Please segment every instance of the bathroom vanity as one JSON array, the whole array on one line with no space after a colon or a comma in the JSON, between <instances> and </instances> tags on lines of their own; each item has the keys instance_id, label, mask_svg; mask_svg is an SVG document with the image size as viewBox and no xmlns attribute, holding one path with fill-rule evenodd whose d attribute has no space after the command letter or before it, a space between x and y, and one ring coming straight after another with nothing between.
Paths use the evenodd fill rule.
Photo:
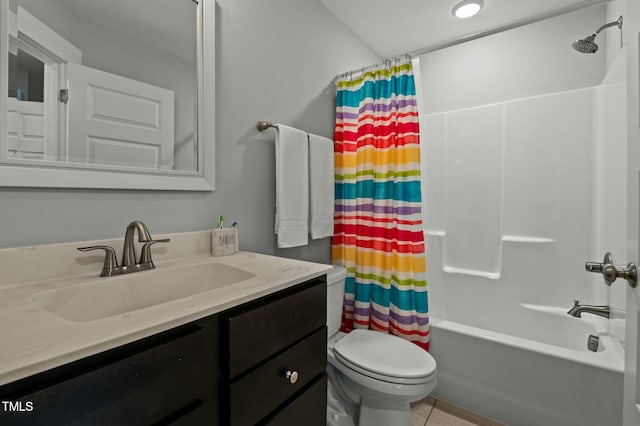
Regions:
<instances>
[{"instance_id":1,"label":"bathroom vanity","mask_svg":"<svg viewBox=\"0 0 640 426\"><path fill-rule=\"evenodd\" d=\"M326 414L326 280L324 274L327 266L249 253L239 253L222 258L190 259L191 262L223 262L240 265L255 274L253 278L218 289L124 314L87 321L71 321L55 316L32 303L21 311L31 313L32 321L49 320L42 328L58 328L58 335L26 345L26 340L9 333L5 322L12 313L0 309L0 333L7 344L0 351L0 380L0 401L8 401L0 411L0 423L12 425L71 424L173 424L180 425L221 424L246 425L266 423L288 425L311 424L324 425ZM52 284L36 284L13 289L0 289L0 296L13 297ZM36 339L45 335L35 327L24 327ZM34 357L36 346L40 349L37 363ZM21 309L14 310L13 315L18 316Z\"/></svg>"},{"instance_id":2,"label":"bathroom vanity","mask_svg":"<svg viewBox=\"0 0 640 426\"><path fill-rule=\"evenodd\" d=\"M326 420L326 346L327 342L326 321L326 278L322 277L308 282L282 294L270 297L268 302L259 301L247 307L242 307L222 316L223 341L228 344L223 346L223 386L222 390L223 424L250 425L260 423L267 417L275 424L311 424L324 425ZM282 407L278 412L274 412L274 407Z\"/></svg>"}]
</instances>

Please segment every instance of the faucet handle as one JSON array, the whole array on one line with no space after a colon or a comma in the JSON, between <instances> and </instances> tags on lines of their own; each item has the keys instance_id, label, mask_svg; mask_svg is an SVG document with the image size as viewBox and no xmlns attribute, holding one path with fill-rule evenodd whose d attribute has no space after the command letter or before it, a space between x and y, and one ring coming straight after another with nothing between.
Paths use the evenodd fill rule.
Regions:
<instances>
[{"instance_id":1,"label":"faucet handle","mask_svg":"<svg viewBox=\"0 0 640 426\"><path fill-rule=\"evenodd\" d=\"M602 263L594 262L585 262L585 269L590 272L601 273L603 276L605 284L609 286L618 278L624 278L632 288L635 288L637 284L638 276L637 268L635 264L631 262L626 265L626 267L622 265L615 265L611 253L607 252Z\"/></svg>"},{"instance_id":2,"label":"faucet handle","mask_svg":"<svg viewBox=\"0 0 640 426\"><path fill-rule=\"evenodd\" d=\"M97 246L80 247L76 249L83 252L98 250L105 250L105 255L104 262L102 271L100 275L102 277L106 277L114 275L117 273L118 266L115 251L112 247L108 246L99 245Z\"/></svg>"},{"instance_id":3,"label":"faucet handle","mask_svg":"<svg viewBox=\"0 0 640 426\"><path fill-rule=\"evenodd\" d=\"M156 243L166 243L170 242L170 239L161 239L151 240L144 243L141 252L140 260L139 264L150 264L151 268L154 268L155 266L153 263L150 250L152 245Z\"/></svg>"}]
</instances>

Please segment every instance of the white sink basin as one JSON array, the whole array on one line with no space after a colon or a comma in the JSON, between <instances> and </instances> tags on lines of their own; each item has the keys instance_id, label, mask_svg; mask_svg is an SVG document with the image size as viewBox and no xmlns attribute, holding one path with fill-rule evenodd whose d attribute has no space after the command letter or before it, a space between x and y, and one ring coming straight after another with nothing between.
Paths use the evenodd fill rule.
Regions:
<instances>
[{"instance_id":1,"label":"white sink basin","mask_svg":"<svg viewBox=\"0 0 640 426\"><path fill-rule=\"evenodd\" d=\"M245 270L223 264L209 262L187 266L162 268L107 278L100 278L87 283L39 293L33 296L33 301L42 308L62 318L76 322L86 322L122 314L206 292L235 284L257 276Z\"/></svg>"}]
</instances>

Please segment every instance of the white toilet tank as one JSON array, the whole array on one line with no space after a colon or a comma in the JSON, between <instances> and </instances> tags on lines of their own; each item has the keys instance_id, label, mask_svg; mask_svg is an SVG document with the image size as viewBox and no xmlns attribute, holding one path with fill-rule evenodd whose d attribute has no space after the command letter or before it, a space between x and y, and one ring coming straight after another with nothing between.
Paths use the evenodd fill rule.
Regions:
<instances>
[{"instance_id":1,"label":"white toilet tank","mask_svg":"<svg viewBox=\"0 0 640 426\"><path fill-rule=\"evenodd\" d=\"M347 273L344 267L334 265L332 269L327 272L327 318L328 336L331 336L337 332L338 332L341 324L342 311L344 294L344 284Z\"/></svg>"}]
</instances>

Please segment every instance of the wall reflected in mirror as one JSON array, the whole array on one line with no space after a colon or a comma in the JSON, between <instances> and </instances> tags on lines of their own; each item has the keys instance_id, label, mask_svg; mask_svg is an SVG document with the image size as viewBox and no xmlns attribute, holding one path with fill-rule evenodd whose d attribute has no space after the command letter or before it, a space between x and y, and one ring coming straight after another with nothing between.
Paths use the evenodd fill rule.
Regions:
<instances>
[{"instance_id":1,"label":"wall reflected in mirror","mask_svg":"<svg viewBox=\"0 0 640 426\"><path fill-rule=\"evenodd\" d=\"M11 0L9 18L7 161L14 159L45 160L67 167L74 164L106 166L116 168L149 168L166 170L197 171L198 160L197 127L197 4L190 0Z\"/></svg>"}]
</instances>

